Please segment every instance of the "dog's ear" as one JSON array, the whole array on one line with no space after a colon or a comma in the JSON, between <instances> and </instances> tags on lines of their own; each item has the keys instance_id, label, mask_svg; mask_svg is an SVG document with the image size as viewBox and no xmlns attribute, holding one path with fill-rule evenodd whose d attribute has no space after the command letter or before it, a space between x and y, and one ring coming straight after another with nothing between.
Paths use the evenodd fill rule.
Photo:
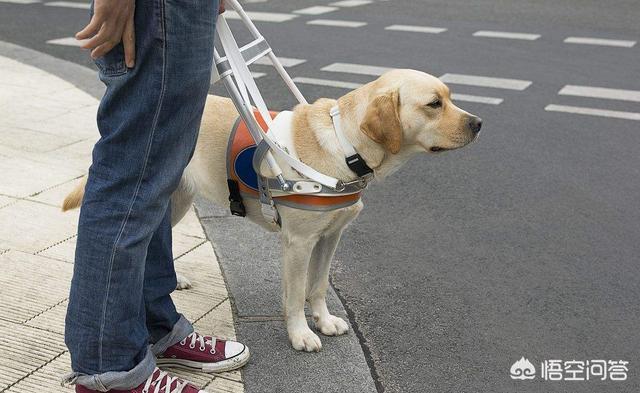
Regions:
<instances>
[{"instance_id":1,"label":"dog's ear","mask_svg":"<svg viewBox=\"0 0 640 393\"><path fill-rule=\"evenodd\" d=\"M399 117L399 103L398 90L388 93L376 96L368 105L364 118L360 126L361 131L374 141L382 145L393 154L398 153L401 147L403 136L403 132Z\"/></svg>"}]
</instances>

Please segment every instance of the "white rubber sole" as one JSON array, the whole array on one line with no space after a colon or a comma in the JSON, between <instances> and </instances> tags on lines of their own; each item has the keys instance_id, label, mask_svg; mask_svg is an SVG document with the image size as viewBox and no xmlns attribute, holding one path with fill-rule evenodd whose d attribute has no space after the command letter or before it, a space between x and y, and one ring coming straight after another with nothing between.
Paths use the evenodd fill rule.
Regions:
<instances>
[{"instance_id":1,"label":"white rubber sole","mask_svg":"<svg viewBox=\"0 0 640 393\"><path fill-rule=\"evenodd\" d=\"M232 358L213 363L205 363L180 359L164 358L160 358L156 360L157 367L162 367L162 366L179 368L200 371L206 373L216 373L230 371L237 369L245 365L250 360L250 353L248 347L245 347L244 351Z\"/></svg>"}]
</instances>

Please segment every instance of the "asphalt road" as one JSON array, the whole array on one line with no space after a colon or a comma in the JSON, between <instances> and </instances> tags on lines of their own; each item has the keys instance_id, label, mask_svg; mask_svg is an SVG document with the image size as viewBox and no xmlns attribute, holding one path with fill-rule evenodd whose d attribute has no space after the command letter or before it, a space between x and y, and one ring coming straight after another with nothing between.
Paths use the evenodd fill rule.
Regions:
<instances>
[{"instance_id":1,"label":"asphalt road","mask_svg":"<svg viewBox=\"0 0 640 393\"><path fill-rule=\"evenodd\" d=\"M472 95L477 102L459 101L459 105L485 119L480 141L461 151L416 158L392 178L371 187L364 197L366 209L342 239L332 273L332 282L356 330L379 390L390 392L640 392L640 153L640 45L629 43L640 40L640 5L635 1L552 0L508 1L504 0L444 1L397 0L344 7L318 15L300 14L287 22L257 22L279 56L306 61L289 69L294 77L322 79L299 87L308 98L337 97L347 92L334 82L364 83L373 79L378 67L416 68L440 76L447 74L454 93ZM91 63L76 47L48 44L48 40L72 36L86 21L86 10L0 2L0 38L87 66ZM543 381L540 362L552 359L585 361L597 359L629 361L627 381ZM267 74L258 80L274 110L292 106L270 67L258 64L253 70ZM326 2L271 0L246 4L248 10L294 15L294 11ZM515 381L509 377L510 366L524 355L539 369L535 380ZM367 23L358 27L306 24L318 18ZM480 30L528 34L517 39L476 36ZM393 25L442 28L441 33L387 30ZM614 40L592 45L563 42L570 36Z\"/></svg>"}]
</instances>

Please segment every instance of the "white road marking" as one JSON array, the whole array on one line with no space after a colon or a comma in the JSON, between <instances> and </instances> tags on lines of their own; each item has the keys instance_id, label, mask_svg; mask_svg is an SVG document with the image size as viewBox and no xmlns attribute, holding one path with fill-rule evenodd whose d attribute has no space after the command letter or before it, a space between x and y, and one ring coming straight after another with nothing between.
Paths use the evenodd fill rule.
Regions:
<instances>
[{"instance_id":1,"label":"white road marking","mask_svg":"<svg viewBox=\"0 0 640 393\"><path fill-rule=\"evenodd\" d=\"M342 1L335 2L330 4L331 6L346 7L353 7L370 4L373 2L370 0L344 0Z\"/></svg>"},{"instance_id":2,"label":"white road marking","mask_svg":"<svg viewBox=\"0 0 640 393\"><path fill-rule=\"evenodd\" d=\"M490 77L470 75L460 74L450 74L448 73L441 76L440 80L445 83L468 85L474 86L495 88L511 90L517 90L521 91L524 90L531 85L531 81L512 79Z\"/></svg>"},{"instance_id":3,"label":"white road marking","mask_svg":"<svg viewBox=\"0 0 640 393\"><path fill-rule=\"evenodd\" d=\"M565 44L566 43L607 46L632 48L636 43L636 41L624 40L617 40L596 38L584 37L569 37L564 40Z\"/></svg>"},{"instance_id":4,"label":"white road marking","mask_svg":"<svg viewBox=\"0 0 640 393\"><path fill-rule=\"evenodd\" d=\"M263 76L267 75L266 73L258 72L251 72L251 74L255 80L256 79L263 77Z\"/></svg>"},{"instance_id":5,"label":"white road marking","mask_svg":"<svg viewBox=\"0 0 640 393\"><path fill-rule=\"evenodd\" d=\"M355 28L362 27L368 24L365 22L348 21L342 20L318 19L310 21L306 24L313 25L321 25L325 26L344 27Z\"/></svg>"},{"instance_id":6,"label":"white road marking","mask_svg":"<svg viewBox=\"0 0 640 393\"><path fill-rule=\"evenodd\" d=\"M358 83L313 78L297 77L292 80L296 83L330 87L348 89L355 89L360 87L364 84ZM452 100L461 101L498 105L504 101L500 98L460 94L452 94Z\"/></svg>"},{"instance_id":7,"label":"white road marking","mask_svg":"<svg viewBox=\"0 0 640 393\"><path fill-rule=\"evenodd\" d=\"M329 80L325 79L310 78L302 77L297 77L293 78L294 83L308 84L322 86L333 87L347 89L355 89L362 86L362 84L349 82Z\"/></svg>"},{"instance_id":8,"label":"white road marking","mask_svg":"<svg viewBox=\"0 0 640 393\"><path fill-rule=\"evenodd\" d=\"M640 102L640 91L632 90L615 89L585 86L565 85L558 93L559 95L563 95L587 97L605 99L630 101L635 102Z\"/></svg>"},{"instance_id":9,"label":"white road marking","mask_svg":"<svg viewBox=\"0 0 640 393\"><path fill-rule=\"evenodd\" d=\"M21 4L27 4L40 3L40 0L0 0L0 2L8 3Z\"/></svg>"},{"instance_id":10,"label":"white road marking","mask_svg":"<svg viewBox=\"0 0 640 393\"><path fill-rule=\"evenodd\" d=\"M68 46L72 46L79 47L85 43L83 42L89 41L87 40L77 40L76 38L72 37L68 37L64 38L54 39L46 41L46 43L50 44Z\"/></svg>"},{"instance_id":11,"label":"white road marking","mask_svg":"<svg viewBox=\"0 0 640 393\"><path fill-rule=\"evenodd\" d=\"M498 105L505 101L501 98L481 96L462 94L453 93L451 96L452 100L456 101L460 101L480 103L488 104L493 105Z\"/></svg>"},{"instance_id":12,"label":"white road marking","mask_svg":"<svg viewBox=\"0 0 640 393\"><path fill-rule=\"evenodd\" d=\"M313 6L311 7L310 7L293 11L293 12L297 14L312 15L318 15L327 13L332 12L338 10L338 8L336 7L318 6Z\"/></svg>"},{"instance_id":13,"label":"white road marking","mask_svg":"<svg viewBox=\"0 0 640 393\"><path fill-rule=\"evenodd\" d=\"M279 61L281 62L283 66L287 68L296 66L306 62L306 60L304 59L290 58L282 57L278 56ZM254 62L254 64L265 65L272 65L271 61L266 57L262 57Z\"/></svg>"},{"instance_id":14,"label":"white road marking","mask_svg":"<svg viewBox=\"0 0 640 393\"><path fill-rule=\"evenodd\" d=\"M547 111L560 112L576 114L596 116L614 118L640 121L640 113L628 112L617 111L583 107L556 105L551 104L544 108Z\"/></svg>"},{"instance_id":15,"label":"white road marking","mask_svg":"<svg viewBox=\"0 0 640 393\"><path fill-rule=\"evenodd\" d=\"M390 70L394 69L392 68L382 67L366 65L346 63L334 63L324 67L320 71L336 72L349 73L362 75L379 76Z\"/></svg>"},{"instance_id":16,"label":"white road marking","mask_svg":"<svg viewBox=\"0 0 640 393\"><path fill-rule=\"evenodd\" d=\"M508 39L525 40L529 40L531 41L536 40L542 36L538 34L520 33L507 32L493 31L477 31L472 35L476 37L501 38Z\"/></svg>"},{"instance_id":17,"label":"white road marking","mask_svg":"<svg viewBox=\"0 0 640 393\"><path fill-rule=\"evenodd\" d=\"M90 3L68 2L70 1L53 1L55 2L50 2L43 4L46 6L62 7L71 8L86 9L90 9Z\"/></svg>"},{"instance_id":18,"label":"white road marking","mask_svg":"<svg viewBox=\"0 0 640 393\"><path fill-rule=\"evenodd\" d=\"M412 32L416 32L434 34L439 34L448 30L445 28L434 27L424 26L398 25L392 25L385 27L385 30L399 31Z\"/></svg>"},{"instance_id":19,"label":"white road marking","mask_svg":"<svg viewBox=\"0 0 640 393\"><path fill-rule=\"evenodd\" d=\"M298 15L292 14L279 13L263 12L246 12L250 19L255 22L270 22L279 23L289 21L299 16ZM234 11L228 10L223 14L226 19L240 19L239 15Z\"/></svg>"}]
</instances>

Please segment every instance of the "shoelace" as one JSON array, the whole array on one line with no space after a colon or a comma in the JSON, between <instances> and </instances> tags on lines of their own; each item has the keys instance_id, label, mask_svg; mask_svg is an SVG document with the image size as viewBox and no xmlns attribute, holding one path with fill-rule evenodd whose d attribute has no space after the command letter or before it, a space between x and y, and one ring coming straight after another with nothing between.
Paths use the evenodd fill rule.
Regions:
<instances>
[{"instance_id":1,"label":"shoelace","mask_svg":"<svg viewBox=\"0 0 640 393\"><path fill-rule=\"evenodd\" d=\"M209 344L211 347L210 354L216 354L214 341L213 343L211 339L205 339L205 337L195 332L193 332L180 342L181 345L186 345L188 339L191 339L189 346L190 349L194 349L197 343L199 343L199 350L203 352L206 350L206 344Z\"/></svg>"},{"instance_id":2,"label":"shoelace","mask_svg":"<svg viewBox=\"0 0 640 393\"><path fill-rule=\"evenodd\" d=\"M158 370L159 372L154 379L155 372L148 378L146 383L141 393L151 393L150 389L153 385L155 387L152 393L181 393L188 384L187 382L183 381L176 377L172 377L166 372ZM178 382L175 387L172 391L171 386L174 382ZM164 389L160 390L163 384L163 380L165 380L164 385Z\"/></svg>"}]
</instances>

